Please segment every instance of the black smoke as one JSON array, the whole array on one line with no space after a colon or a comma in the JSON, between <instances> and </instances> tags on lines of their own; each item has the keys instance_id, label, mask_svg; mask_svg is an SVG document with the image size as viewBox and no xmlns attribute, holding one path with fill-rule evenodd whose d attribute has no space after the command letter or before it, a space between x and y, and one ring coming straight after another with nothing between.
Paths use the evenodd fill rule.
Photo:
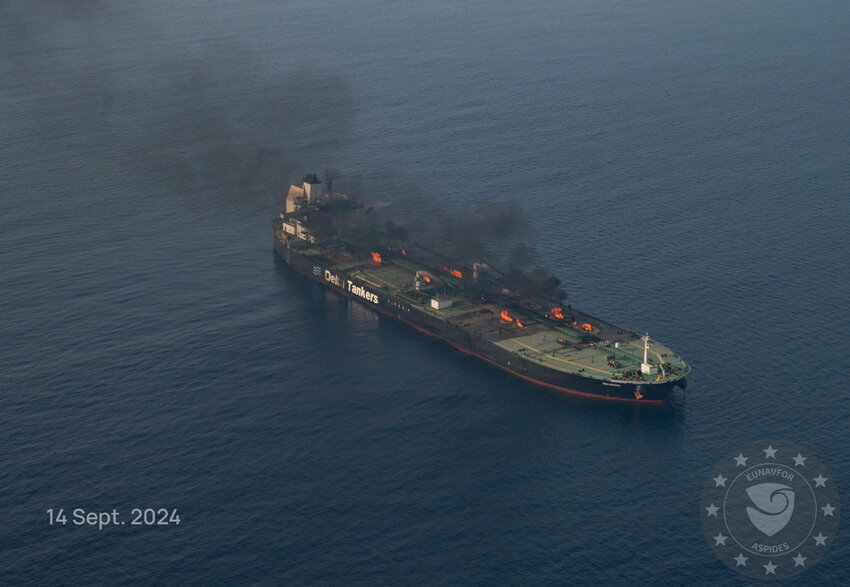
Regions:
<instances>
[{"instance_id":1,"label":"black smoke","mask_svg":"<svg viewBox=\"0 0 850 587\"><path fill-rule=\"evenodd\" d=\"M559 296L555 283L540 267L533 245L537 233L517 198L495 198L465 206L447 203L457 200L454 194L434 193L398 170L383 169L349 177L328 168L342 165L355 145L354 123L356 108L353 90L344 74L314 66L285 62L285 57L259 54L233 41L210 41L201 44L161 46L163 39L175 42L165 31L167 17L144 5L82 0L24 1L0 0L0 77L23 96L17 113L27 133L41 140L40 150L71 161L84 151L86 164L131 173L139 184L127 191L184 199L194 207L234 213L265 214L282 206L282 191L307 173L317 173L321 179L333 178L334 189L362 199L375 208L371 217L396 240L413 239L466 263L483 260L506 271L511 287L529 296Z\"/></svg>"},{"instance_id":2,"label":"black smoke","mask_svg":"<svg viewBox=\"0 0 850 587\"><path fill-rule=\"evenodd\" d=\"M374 217L383 227L392 240L405 240L409 238L443 254L468 264L483 261L503 271L504 283L513 293L522 297L562 303L567 297L560 280L542 266L534 244L538 236L535 226L516 197L504 197L478 201L468 205L446 203L455 199L446 194L434 195L415 182L407 180L402 172L385 171L374 177L360 177L346 184L357 198L376 206Z\"/></svg>"},{"instance_id":3,"label":"black smoke","mask_svg":"<svg viewBox=\"0 0 850 587\"><path fill-rule=\"evenodd\" d=\"M198 41L188 45L166 30L167 17L144 5L77 0L33 2L0 0L0 77L23 96L17 107L22 130L41 141L40 151L67 155L69 163L76 153L84 152L87 164L135 176L139 186L154 188L146 191L184 199L201 208L254 211L280 204L280 193L289 181L297 181L307 169L322 169L330 162L338 162L353 145L355 107L352 89L343 74L319 67L287 62L285 56L261 55L232 40Z\"/></svg>"}]
</instances>

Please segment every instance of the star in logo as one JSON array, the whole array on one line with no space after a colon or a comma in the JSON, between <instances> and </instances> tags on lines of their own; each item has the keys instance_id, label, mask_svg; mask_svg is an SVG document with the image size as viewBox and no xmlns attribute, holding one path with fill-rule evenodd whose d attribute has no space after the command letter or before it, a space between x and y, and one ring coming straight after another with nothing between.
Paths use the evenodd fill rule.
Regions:
<instances>
[{"instance_id":1,"label":"star in logo","mask_svg":"<svg viewBox=\"0 0 850 587\"><path fill-rule=\"evenodd\" d=\"M717 477L712 479L716 482L715 488L716 487L726 487L725 482L729 479L724 477L719 473Z\"/></svg>"},{"instance_id":2,"label":"star in logo","mask_svg":"<svg viewBox=\"0 0 850 587\"><path fill-rule=\"evenodd\" d=\"M826 540L829 536L823 536L822 532L819 532L818 536L813 537L816 543L816 545L826 546Z\"/></svg>"},{"instance_id":3,"label":"star in logo","mask_svg":"<svg viewBox=\"0 0 850 587\"><path fill-rule=\"evenodd\" d=\"M827 516L834 517L833 514L835 507L831 506L828 502L826 505L820 508L824 511L824 516L826 517Z\"/></svg>"},{"instance_id":4,"label":"star in logo","mask_svg":"<svg viewBox=\"0 0 850 587\"><path fill-rule=\"evenodd\" d=\"M708 513L707 515L710 517L712 516L717 517L717 513L719 509L719 508L712 503L710 505L704 508L705 509L706 509Z\"/></svg>"},{"instance_id":5,"label":"star in logo","mask_svg":"<svg viewBox=\"0 0 850 587\"><path fill-rule=\"evenodd\" d=\"M816 488L819 487L825 487L825 482L828 478L823 477L822 474L819 474L818 477L813 478L816 484Z\"/></svg>"},{"instance_id":6,"label":"star in logo","mask_svg":"<svg viewBox=\"0 0 850 587\"><path fill-rule=\"evenodd\" d=\"M793 457L794 462L795 466L805 466L805 461L809 457L805 457L798 453L797 457Z\"/></svg>"},{"instance_id":7,"label":"star in logo","mask_svg":"<svg viewBox=\"0 0 850 587\"><path fill-rule=\"evenodd\" d=\"M803 557L801 553L797 553L799 554L795 557L791 557L793 558L791 559L795 561L795 567L800 566L805 566L805 560L809 557Z\"/></svg>"},{"instance_id":8,"label":"star in logo","mask_svg":"<svg viewBox=\"0 0 850 587\"><path fill-rule=\"evenodd\" d=\"M775 458L773 459L777 458L775 457L777 450L772 447L772 445L769 445L767 449L763 449L766 458Z\"/></svg>"},{"instance_id":9,"label":"star in logo","mask_svg":"<svg viewBox=\"0 0 850 587\"><path fill-rule=\"evenodd\" d=\"M742 453L739 453L739 455L733 459L736 461L736 467L739 466L746 466L746 461L747 461L749 457L745 457Z\"/></svg>"},{"instance_id":10,"label":"star in logo","mask_svg":"<svg viewBox=\"0 0 850 587\"><path fill-rule=\"evenodd\" d=\"M745 557L742 553L738 553L740 554L732 559L736 561L736 567L741 566L747 567L746 566L746 561L747 561L749 557Z\"/></svg>"},{"instance_id":11,"label":"star in logo","mask_svg":"<svg viewBox=\"0 0 850 587\"><path fill-rule=\"evenodd\" d=\"M726 541L728 537L723 535L722 533L718 532L718 535L713 537L715 541L715 546L725 546L725 541Z\"/></svg>"},{"instance_id":12,"label":"star in logo","mask_svg":"<svg viewBox=\"0 0 850 587\"><path fill-rule=\"evenodd\" d=\"M775 571L778 567L778 565L774 565L771 561L767 564L766 565L762 565L765 569L765 575L770 574L771 574L775 575Z\"/></svg>"}]
</instances>

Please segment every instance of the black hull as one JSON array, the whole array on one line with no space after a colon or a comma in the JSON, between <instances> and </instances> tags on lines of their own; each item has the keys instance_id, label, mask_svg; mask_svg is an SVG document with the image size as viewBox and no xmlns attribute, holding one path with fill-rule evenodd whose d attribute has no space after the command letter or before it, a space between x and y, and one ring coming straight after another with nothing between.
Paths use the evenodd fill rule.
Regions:
<instances>
[{"instance_id":1,"label":"black hull","mask_svg":"<svg viewBox=\"0 0 850 587\"><path fill-rule=\"evenodd\" d=\"M668 401L676 384L683 385L683 381L647 382L612 382L559 371L525 359L498 346L449 321L442 320L413 308L406 302L382 292L373 299L366 299L362 296L352 294L344 283L339 284L327 279L325 268L317 265L316 260L288 247L275 236L275 250L280 259L300 274L339 294L350 298L380 313L398 320L427 335L439 338L461 351L479 358L516 376L536 384L572 394L594 399L655 405L663 404ZM343 275L346 281L369 288L368 284L359 283L357 279L333 270L334 275Z\"/></svg>"}]
</instances>

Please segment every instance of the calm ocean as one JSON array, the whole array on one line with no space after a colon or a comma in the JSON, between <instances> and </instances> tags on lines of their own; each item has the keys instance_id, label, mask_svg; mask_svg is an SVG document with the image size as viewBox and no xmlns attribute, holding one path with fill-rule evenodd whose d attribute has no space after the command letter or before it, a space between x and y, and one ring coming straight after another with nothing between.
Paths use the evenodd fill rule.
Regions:
<instances>
[{"instance_id":1,"label":"calm ocean","mask_svg":"<svg viewBox=\"0 0 850 587\"><path fill-rule=\"evenodd\" d=\"M0 1L0 583L7 585L119 583L158 584L744 584L708 547L701 530L700 495L716 461L750 440L783 439L804 447L825 462L846 500L850 482L850 361L842 343L848 331L850 212L850 4L846 1L539 0L400 3L384 1L65 2ZM449 210L484 199L518 197L537 230L529 236L545 265L563 280L574 306L667 343L694 366L687 390L668 411L599 405L535 387L323 290L274 263L270 225L290 181L331 166L351 189L425 198ZM128 512L134 507L177 508L180 526L98 528L49 525L47 508ZM850 584L850 546L845 528L819 563L797 578L804 585Z\"/></svg>"}]
</instances>

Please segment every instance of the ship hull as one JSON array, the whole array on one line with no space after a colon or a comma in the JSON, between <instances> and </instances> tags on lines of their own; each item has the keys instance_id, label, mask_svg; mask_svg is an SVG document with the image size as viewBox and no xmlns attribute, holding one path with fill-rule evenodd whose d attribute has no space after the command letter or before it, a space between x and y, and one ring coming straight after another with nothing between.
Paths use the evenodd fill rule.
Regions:
<instances>
[{"instance_id":1,"label":"ship hull","mask_svg":"<svg viewBox=\"0 0 850 587\"><path fill-rule=\"evenodd\" d=\"M455 324L412 309L406 302L383 294L370 298L363 297L361 287L365 287L354 278L344 274L345 280L328 279L340 275L321 266L314 258L302 254L275 238L275 250L279 258L296 272L328 289L364 305L379 313L400 321L422 333L439 339L465 353L476 357L515 376L538 385L574 395L600 400L650 405L662 405L668 401L677 382L672 380L657 383L651 382L636 382L606 381L556 370L519 356Z\"/></svg>"}]
</instances>

